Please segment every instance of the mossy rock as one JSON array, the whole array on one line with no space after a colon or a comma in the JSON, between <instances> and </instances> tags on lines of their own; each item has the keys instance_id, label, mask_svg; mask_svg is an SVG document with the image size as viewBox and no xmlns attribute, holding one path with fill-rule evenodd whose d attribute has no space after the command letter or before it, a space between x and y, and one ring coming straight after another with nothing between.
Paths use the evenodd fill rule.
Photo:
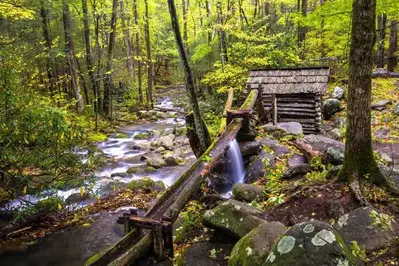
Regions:
<instances>
[{"instance_id":1,"label":"mossy rock","mask_svg":"<svg viewBox=\"0 0 399 266\"><path fill-rule=\"evenodd\" d=\"M265 222L255 228L237 242L232 251L229 260L229 266L261 266L263 262L271 251L274 246L284 233L287 229L282 223L278 222Z\"/></svg>"},{"instance_id":2,"label":"mossy rock","mask_svg":"<svg viewBox=\"0 0 399 266\"><path fill-rule=\"evenodd\" d=\"M145 132L143 132L135 134L134 137L136 139L147 139L151 138L151 133L147 131Z\"/></svg>"},{"instance_id":3,"label":"mossy rock","mask_svg":"<svg viewBox=\"0 0 399 266\"><path fill-rule=\"evenodd\" d=\"M114 138L121 139L126 138L130 138L128 137L130 136L125 133L117 133L114 137Z\"/></svg>"},{"instance_id":4,"label":"mossy rock","mask_svg":"<svg viewBox=\"0 0 399 266\"><path fill-rule=\"evenodd\" d=\"M273 250L265 260L262 265L285 266L289 265L292 266L321 266L353 265L352 262L356 265L364 265L361 261L352 255L350 248L346 246L340 234L336 231L328 224L318 221L311 221L297 224L290 228L278 242L273 249Z\"/></svg>"},{"instance_id":5,"label":"mossy rock","mask_svg":"<svg viewBox=\"0 0 399 266\"><path fill-rule=\"evenodd\" d=\"M143 190L144 191L151 191L149 192L156 191L164 191L166 188L163 182L161 181L155 181L150 178L150 177L144 177L144 178L136 180L132 180L128 185L127 188L133 191Z\"/></svg>"},{"instance_id":6,"label":"mossy rock","mask_svg":"<svg viewBox=\"0 0 399 266\"><path fill-rule=\"evenodd\" d=\"M234 198L238 200L246 202L250 202L258 198L264 197L263 196L262 189L259 187L255 185L249 184L235 184L232 191Z\"/></svg>"}]
</instances>

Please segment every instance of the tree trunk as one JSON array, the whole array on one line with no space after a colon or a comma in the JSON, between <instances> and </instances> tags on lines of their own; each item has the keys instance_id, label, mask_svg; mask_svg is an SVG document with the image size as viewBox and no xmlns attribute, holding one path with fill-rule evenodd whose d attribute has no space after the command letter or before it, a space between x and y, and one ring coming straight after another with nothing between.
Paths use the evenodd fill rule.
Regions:
<instances>
[{"instance_id":1,"label":"tree trunk","mask_svg":"<svg viewBox=\"0 0 399 266\"><path fill-rule=\"evenodd\" d=\"M348 181L352 189L355 193L359 192L359 180L366 180L378 184L385 184L386 180L380 171L374 158L371 142L371 76L373 64L372 55L375 38L376 0L354 0L353 4L352 19L352 42L350 50L349 65L348 106L348 111L347 118L348 124L346 134L345 157L343 167L339 174L339 179Z\"/></svg>"},{"instance_id":2,"label":"tree trunk","mask_svg":"<svg viewBox=\"0 0 399 266\"><path fill-rule=\"evenodd\" d=\"M224 66L228 63L227 48L226 40L225 35L225 31L222 29L221 28L223 25L223 20L222 5L221 1L218 1L217 4L217 19L219 26L220 27L218 31L219 35L219 46L221 59L222 65L223 70L224 68Z\"/></svg>"},{"instance_id":3,"label":"tree trunk","mask_svg":"<svg viewBox=\"0 0 399 266\"><path fill-rule=\"evenodd\" d=\"M133 53L133 49L131 41L130 32L130 24L125 22L129 21L129 16L126 16L126 13L124 3L125 0L121 0L120 4L121 8L121 13L122 25L124 37L124 42L126 50L127 57L126 62L129 73L130 78L130 82L129 82L132 86L133 88L134 82L134 72L133 57L134 57Z\"/></svg>"},{"instance_id":4,"label":"tree trunk","mask_svg":"<svg viewBox=\"0 0 399 266\"><path fill-rule=\"evenodd\" d=\"M378 68L384 68L384 60L385 52L384 50L386 26L387 17L386 14L383 14L378 16L378 38L377 45L378 43L377 58L377 64L376 64Z\"/></svg>"},{"instance_id":5,"label":"tree trunk","mask_svg":"<svg viewBox=\"0 0 399 266\"><path fill-rule=\"evenodd\" d=\"M207 22L208 28L207 32L208 32L207 36L208 44L210 44L212 40L211 23L211 13L212 15L211 9L211 5L209 1L210 0L206 0L205 2L206 6L206 10Z\"/></svg>"},{"instance_id":6,"label":"tree trunk","mask_svg":"<svg viewBox=\"0 0 399 266\"><path fill-rule=\"evenodd\" d=\"M300 45L305 41L306 37L306 31L307 31L306 27L300 26L298 28L298 40ZM307 16L307 10L308 0L302 0L300 9L301 9L302 16L305 17ZM300 3L300 1L298 0L298 6Z\"/></svg>"},{"instance_id":7,"label":"tree trunk","mask_svg":"<svg viewBox=\"0 0 399 266\"><path fill-rule=\"evenodd\" d=\"M136 27L135 39L136 45L136 55L139 59L137 61L137 77L138 85L139 101L140 103L144 103L144 99L142 89L142 71L141 54L140 43L139 32L138 15L137 0L134 0L133 3L134 23Z\"/></svg>"},{"instance_id":8,"label":"tree trunk","mask_svg":"<svg viewBox=\"0 0 399 266\"><path fill-rule=\"evenodd\" d=\"M148 4L148 0L144 0L145 4L145 37L146 43L147 63L147 96L147 105L149 108L153 108L152 89L153 91L153 65L151 55L151 45L150 36L149 17Z\"/></svg>"},{"instance_id":9,"label":"tree trunk","mask_svg":"<svg viewBox=\"0 0 399 266\"><path fill-rule=\"evenodd\" d=\"M95 79L95 86L97 89L97 107L98 113L102 113L103 109L102 108L103 106L102 101L101 84L100 80L101 74L102 51L100 43L100 31L99 27L100 21L100 16L97 12L96 6L94 4L93 9L94 9L95 23L95 39L97 54L97 64L96 69L97 67L96 73L97 79Z\"/></svg>"},{"instance_id":10,"label":"tree trunk","mask_svg":"<svg viewBox=\"0 0 399 266\"><path fill-rule=\"evenodd\" d=\"M52 40L50 35L49 24L49 10L46 6L47 2L42 2L41 10L40 13L42 20L43 38L44 38L46 53L46 69L49 85L49 89L51 97L54 95L56 87L56 83L55 78L56 78L54 65L55 66L53 58L51 54L52 48Z\"/></svg>"},{"instance_id":11,"label":"tree trunk","mask_svg":"<svg viewBox=\"0 0 399 266\"><path fill-rule=\"evenodd\" d=\"M107 57L106 70L104 84L104 94L103 107L104 113L112 119L112 68L113 52L115 44L116 32L116 26L118 7L118 0L113 0L113 6L110 25L111 32L110 33Z\"/></svg>"},{"instance_id":12,"label":"tree trunk","mask_svg":"<svg viewBox=\"0 0 399 266\"><path fill-rule=\"evenodd\" d=\"M194 121L195 127L195 131L199 139L201 154L204 153L211 142L210 138L206 136L205 132L206 132L204 123L202 122L202 118L199 107L194 82L193 76L191 71L186 53L184 47L180 32L176 10L174 0L168 0L168 4L172 23L172 27L174 32L176 42L180 55L184 70L185 77L186 83L186 88L189 96L190 104L193 110Z\"/></svg>"},{"instance_id":13,"label":"tree trunk","mask_svg":"<svg viewBox=\"0 0 399 266\"><path fill-rule=\"evenodd\" d=\"M64 26L65 44L65 48L67 60L68 70L70 77L71 81L71 85L76 102L76 108L78 112L82 112L84 107L83 99L80 93L80 89L77 74L74 46L72 35L70 14L69 7L69 0L63 0L63 22Z\"/></svg>"},{"instance_id":14,"label":"tree trunk","mask_svg":"<svg viewBox=\"0 0 399 266\"><path fill-rule=\"evenodd\" d=\"M388 50L388 54L387 67L388 71L394 72L394 70L397 65L397 57L395 54L397 50L397 41L398 43L397 36L397 29L398 25L396 21L392 20L391 19L390 33L389 46Z\"/></svg>"},{"instance_id":15,"label":"tree trunk","mask_svg":"<svg viewBox=\"0 0 399 266\"><path fill-rule=\"evenodd\" d=\"M187 23L187 18L188 2L185 1L187 0L182 0L182 6L183 24L183 36L184 44L186 51L187 55L189 54L188 45L187 47L188 41Z\"/></svg>"},{"instance_id":16,"label":"tree trunk","mask_svg":"<svg viewBox=\"0 0 399 266\"><path fill-rule=\"evenodd\" d=\"M85 40L86 58L86 62L90 81L93 92L94 102L94 111L96 115L96 129L97 127L97 118L99 110L98 107L98 90L94 72L94 65L92 51L91 47L90 32L90 27L88 9L87 0L82 0L83 21L84 25L84 36Z\"/></svg>"}]
</instances>

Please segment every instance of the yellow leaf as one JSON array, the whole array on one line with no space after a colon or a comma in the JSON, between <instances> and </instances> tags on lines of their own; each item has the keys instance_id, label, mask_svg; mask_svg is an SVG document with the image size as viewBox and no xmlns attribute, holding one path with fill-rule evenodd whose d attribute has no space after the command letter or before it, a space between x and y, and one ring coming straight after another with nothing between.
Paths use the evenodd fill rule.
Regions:
<instances>
[{"instance_id":1,"label":"yellow leaf","mask_svg":"<svg viewBox=\"0 0 399 266\"><path fill-rule=\"evenodd\" d=\"M83 198L84 194L84 188L81 187L80 190L80 197Z\"/></svg>"},{"instance_id":2,"label":"yellow leaf","mask_svg":"<svg viewBox=\"0 0 399 266\"><path fill-rule=\"evenodd\" d=\"M26 194L27 192L27 186L24 186L23 190L23 194Z\"/></svg>"},{"instance_id":3,"label":"yellow leaf","mask_svg":"<svg viewBox=\"0 0 399 266\"><path fill-rule=\"evenodd\" d=\"M85 223L81 226L86 227L90 226L90 223Z\"/></svg>"},{"instance_id":4,"label":"yellow leaf","mask_svg":"<svg viewBox=\"0 0 399 266\"><path fill-rule=\"evenodd\" d=\"M62 207L61 203L58 203L58 209L61 210L62 208Z\"/></svg>"}]
</instances>

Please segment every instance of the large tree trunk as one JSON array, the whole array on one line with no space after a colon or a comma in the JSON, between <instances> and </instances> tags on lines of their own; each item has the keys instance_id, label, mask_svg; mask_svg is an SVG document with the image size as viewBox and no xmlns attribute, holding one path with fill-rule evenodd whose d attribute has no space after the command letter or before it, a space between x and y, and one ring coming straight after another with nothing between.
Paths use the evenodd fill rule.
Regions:
<instances>
[{"instance_id":1,"label":"large tree trunk","mask_svg":"<svg viewBox=\"0 0 399 266\"><path fill-rule=\"evenodd\" d=\"M96 115L96 129L97 127L97 118L99 110L98 107L98 90L94 72L94 65L92 51L91 47L90 32L90 27L88 9L87 0L82 0L83 21L84 25L85 48L86 50L86 60L88 71L90 81L93 92L94 102L94 111Z\"/></svg>"},{"instance_id":2,"label":"large tree trunk","mask_svg":"<svg viewBox=\"0 0 399 266\"><path fill-rule=\"evenodd\" d=\"M372 55L375 38L376 0L354 0L352 15L352 42L350 50L349 65L348 106L347 118L348 124L346 134L345 157L343 167L339 174L339 179L348 181L353 191L354 191L356 196L360 190L359 181L366 180L378 184L385 184L386 180L380 171L374 158L371 142L371 76L373 64ZM361 203L365 203L361 198L356 197Z\"/></svg>"},{"instance_id":3,"label":"large tree trunk","mask_svg":"<svg viewBox=\"0 0 399 266\"><path fill-rule=\"evenodd\" d=\"M136 27L135 39L136 47L136 55L139 59L137 61L137 78L138 84L139 102L142 103L144 102L144 100L142 88L142 71L141 54L140 43L139 32L138 15L137 0L134 0L133 3L134 23Z\"/></svg>"},{"instance_id":4,"label":"large tree trunk","mask_svg":"<svg viewBox=\"0 0 399 266\"><path fill-rule=\"evenodd\" d=\"M108 48L107 57L106 70L104 84L104 94L103 107L104 113L112 118L112 70L113 52L115 44L116 32L116 27L118 4L118 0L113 0L113 7L110 26L111 29Z\"/></svg>"},{"instance_id":5,"label":"large tree trunk","mask_svg":"<svg viewBox=\"0 0 399 266\"><path fill-rule=\"evenodd\" d=\"M147 100L147 105L149 108L153 108L153 101L152 97L153 83L154 78L153 77L153 65L151 55L151 47L150 34L149 17L148 4L148 0L144 0L145 4L145 37L146 43L147 63L147 94L146 92Z\"/></svg>"},{"instance_id":6,"label":"large tree trunk","mask_svg":"<svg viewBox=\"0 0 399 266\"><path fill-rule=\"evenodd\" d=\"M63 0L63 21L64 27L65 43L65 47L67 60L68 70L70 77L70 82L76 102L76 108L78 112L82 112L84 107L83 99L80 93L80 89L77 74L75 55L74 46L72 35L71 26L71 21L69 7L69 0Z\"/></svg>"},{"instance_id":7,"label":"large tree trunk","mask_svg":"<svg viewBox=\"0 0 399 266\"><path fill-rule=\"evenodd\" d=\"M378 47L377 54L376 62L377 60L376 66L380 68L384 68L384 59L385 53L384 48L385 40L386 24L387 18L386 14L383 14L378 16L378 39L377 43Z\"/></svg>"},{"instance_id":8,"label":"large tree trunk","mask_svg":"<svg viewBox=\"0 0 399 266\"><path fill-rule=\"evenodd\" d=\"M182 0L182 6L183 24L183 36L184 44L186 51L187 55L189 54L188 45L188 39L187 18L188 2L186 0Z\"/></svg>"},{"instance_id":9,"label":"large tree trunk","mask_svg":"<svg viewBox=\"0 0 399 266\"><path fill-rule=\"evenodd\" d=\"M207 28L208 28L207 32L208 32L207 36L208 44L210 44L212 40L211 23L211 14L212 16L211 8L211 4L208 0L205 1L206 8L207 24Z\"/></svg>"},{"instance_id":10,"label":"large tree trunk","mask_svg":"<svg viewBox=\"0 0 399 266\"><path fill-rule=\"evenodd\" d=\"M222 3L223 2L219 1L217 3L217 21L219 25L220 28L218 29L219 39L219 46L221 59L222 65L222 69L228 63L227 48L225 33L225 31L221 28L223 25L223 20Z\"/></svg>"},{"instance_id":11,"label":"large tree trunk","mask_svg":"<svg viewBox=\"0 0 399 266\"><path fill-rule=\"evenodd\" d=\"M397 50L397 41L398 43L397 36L397 29L398 25L396 21L392 20L391 19L390 31L390 35L388 53L387 67L388 71L391 71L392 73L397 65L397 58L395 54Z\"/></svg>"},{"instance_id":12,"label":"large tree trunk","mask_svg":"<svg viewBox=\"0 0 399 266\"><path fill-rule=\"evenodd\" d=\"M300 26L298 28L298 39L300 46L305 41L306 37L306 31L307 31L306 27ZM305 17L307 16L307 12L308 0L302 0L300 9L301 9L302 16ZM298 7L299 9L299 5L300 1L298 0Z\"/></svg>"},{"instance_id":13,"label":"large tree trunk","mask_svg":"<svg viewBox=\"0 0 399 266\"><path fill-rule=\"evenodd\" d=\"M101 88L101 84L100 80L102 67L101 68L102 56L102 50L100 42L100 19L101 17L99 13L98 15L97 9L95 4L93 7L93 11L95 19L95 45L97 53L96 74L97 78L95 80L97 91L97 107L98 113L102 113L103 109Z\"/></svg>"},{"instance_id":14,"label":"large tree trunk","mask_svg":"<svg viewBox=\"0 0 399 266\"><path fill-rule=\"evenodd\" d=\"M130 32L130 25L129 20L130 22L129 16L126 15L126 13L124 3L125 5L124 0L121 0L120 4L121 6L121 13L122 25L124 37L124 42L126 50L127 57L126 62L129 73L130 78L130 82L129 82L132 86L133 88L134 82L134 72L133 57L134 57L133 53L133 49L131 41Z\"/></svg>"},{"instance_id":15,"label":"large tree trunk","mask_svg":"<svg viewBox=\"0 0 399 266\"><path fill-rule=\"evenodd\" d=\"M172 23L172 27L174 32L176 42L180 55L184 70L185 77L186 83L186 88L189 96L190 104L193 110L195 129L197 135L199 139L201 154L205 152L207 148L211 143L210 137L206 135L205 125L202 121L202 117L200 112L193 76L189 64L186 52L185 52L183 43L180 32L176 10L174 0L168 0L168 4Z\"/></svg>"},{"instance_id":16,"label":"large tree trunk","mask_svg":"<svg viewBox=\"0 0 399 266\"><path fill-rule=\"evenodd\" d=\"M55 66L53 58L51 54L52 46L52 40L50 35L49 24L49 10L46 6L47 2L42 2L40 13L42 19L42 23L43 35L45 45L46 53L46 70L49 84L49 88L50 94L52 97L54 95L56 87L56 83L55 78L56 78L55 71Z\"/></svg>"}]
</instances>

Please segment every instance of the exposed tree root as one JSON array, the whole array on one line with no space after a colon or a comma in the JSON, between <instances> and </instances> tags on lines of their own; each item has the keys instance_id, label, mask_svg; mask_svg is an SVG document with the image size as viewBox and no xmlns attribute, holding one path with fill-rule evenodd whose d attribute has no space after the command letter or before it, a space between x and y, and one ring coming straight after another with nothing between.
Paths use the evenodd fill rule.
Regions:
<instances>
[{"instance_id":1,"label":"exposed tree root","mask_svg":"<svg viewBox=\"0 0 399 266\"><path fill-rule=\"evenodd\" d=\"M362 192L361 189L358 175L354 173L351 177L349 181L349 186L351 190L352 194L356 200L360 203L361 206L370 206L370 204L366 198L364 197Z\"/></svg>"}]
</instances>

